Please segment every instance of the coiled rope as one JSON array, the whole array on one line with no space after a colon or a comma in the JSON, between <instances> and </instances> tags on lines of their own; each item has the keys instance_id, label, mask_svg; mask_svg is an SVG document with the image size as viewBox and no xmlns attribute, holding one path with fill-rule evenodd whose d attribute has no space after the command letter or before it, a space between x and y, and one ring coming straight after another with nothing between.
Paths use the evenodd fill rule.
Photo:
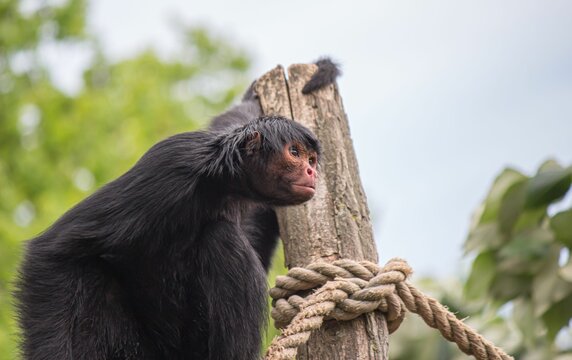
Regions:
<instances>
[{"instance_id":1,"label":"coiled rope","mask_svg":"<svg viewBox=\"0 0 572 360\"><path fill-rule=\"evenodd\" d=\"M265 360L279 360L294 359L299 346L307 342L312 331L320 328L324 320L332 319L341 320L350 320L370 311L379 311L384 312L390 334L396 330L403 320L406 310L417 314L431 327L438 329L444 338L457 344L460 350L480 360L508 360L513 358L465 324L436 300L423 294L406 280L412 272L406 261L396 258L391 260L383 267L367 261L339 260L332 263L319 262L311 264L305 268L293 268L284 276L279 276L276 281L276 286L270 290L270 295L274 300L271 314L278 328L284 328L281 335L274 339L266 355ZM317 288L315 292L304 298L299 295Z\"/></svg>"}]
</instances>

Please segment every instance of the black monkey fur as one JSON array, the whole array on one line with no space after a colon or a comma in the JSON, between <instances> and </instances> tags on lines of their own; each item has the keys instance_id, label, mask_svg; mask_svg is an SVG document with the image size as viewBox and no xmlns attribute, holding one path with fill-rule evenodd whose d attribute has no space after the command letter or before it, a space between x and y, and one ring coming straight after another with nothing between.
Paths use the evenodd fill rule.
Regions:
<instances>
[{"instance_id":1,"label":"black monkey fur","mask_svg":"<svg viewBox=\"0 0 572 360\"><path fill-rule=\"evenodd\" d=\"M289 143L299 143L319 155L319 142L309 130L285 118L262 116L254 91L250 90L241 103L213 120L209 130L178 134L156 144L125 174L106 185L71 209L42 234L29 241L21 268L16 297L22 337L22 355L25 360L177 360L181 359L250 360L259 358L261 330L266 308L266 273L277 241L278 227L272 207L299 203L308 199L294 199L277 184L267 184L275 173L267 169ZM333 82L336 78L323 78L321 87ZM325 66L336 66L329 61Z\"/></svg>"},{"instance_id":2,"label":"black monkey fur","mask_svg":"<svg viewBox=\"0 0 572 360\"><path fill-rule=\"evenodd\" d=\"M334 82L337 77L341 75L341 71L338 64L334 63L330 58L324 57L317 60L316 64L318 67L317 71L305 85L302 90L302 94L308 94L317 90L329 84Z\"/></svg>"}]
</instances>

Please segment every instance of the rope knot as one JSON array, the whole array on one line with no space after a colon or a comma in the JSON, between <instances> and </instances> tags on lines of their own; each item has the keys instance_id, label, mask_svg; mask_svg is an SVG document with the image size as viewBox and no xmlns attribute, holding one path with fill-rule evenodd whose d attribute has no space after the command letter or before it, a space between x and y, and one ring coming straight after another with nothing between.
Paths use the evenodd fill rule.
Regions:
<instances>
[{"instance_id":1,"label":"rope knot","mask_svg":"<svg viewBox=\"0 0 572 360\"><path fill-rule=\"evenodd\" d=\"M395 285L406 280L413 271L405 260L396 258L391 260L382 268L372 262L366 261L356 262L348 259L338 260L332 263L319 262L311 264L306 268L293 268L284 276L279 276L276 281L276 286L270 290L270 295L274 300L271 315L275 321L277 327L282 328L289 324L292 320L304 307L308 307L317 302L327 301L332 303L331 308L326 315L326 319L350 320L368 312L379 310L387 314L387 319L390 324L390 331L394 331L400 325L404 312L401 302L395 292ZM300 295L307 295L308 290L323 286L305 301Z\"/></svg>"},{"instance_id":2,"label":"rope knot","mask_svg":"<svg viewBox=\"0 0 572 360\"><path fill-rule=\"evenodd\" d=\"M463 352L474 356L480 360L508 360L512 358L478 334L458 319L436 300L426 296L406 281L413 271L404 259L393 258L383 267L367 261L358 262L347 259L338 260L331 263L321 262L312 263L305 268L294 267L284 276L277 277L275 287L270 290L270 295L273 299L273 307L271 314L277 328L284 328L281 335L274 340L265 358L269 360L295 359L298 346L306 342L313 330L320 328L324 320L351 320L367 312L378 311L384 312L390 334L394 332L404 319L406 310L419 314L428 325L438 329L445 338L456 343Z\"/></svg>"}]
</instances>

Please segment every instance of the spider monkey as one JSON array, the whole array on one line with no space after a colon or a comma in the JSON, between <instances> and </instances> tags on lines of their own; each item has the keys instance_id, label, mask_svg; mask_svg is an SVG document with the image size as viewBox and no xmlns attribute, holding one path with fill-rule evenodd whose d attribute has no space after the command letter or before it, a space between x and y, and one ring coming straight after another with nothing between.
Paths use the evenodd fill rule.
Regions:
<instances>
[{"instance_id":1,"label":"spider monkey","mask_svg":"<svg viewBox=\"0 0 572 360\"><path fill-rule=\"evenodd\" d=\"M278 238L278 227L272 207L295 205L307 201L314 196L320 148L318 140L308 129L284 117L263 115L251 86L241 103L214 119L207 130L176 134L152 146L131 169L73 207L43 233L28 242L20 271L16 295L19 321L22 332L22 356L29 360L135 360L191 359L228 360L251 360L259 358L261 334L266 308L266 273ZM310 92L334 82L340 71L329 58L317 61L318 69L304 90Z\"/></svg>"}]
</instances>

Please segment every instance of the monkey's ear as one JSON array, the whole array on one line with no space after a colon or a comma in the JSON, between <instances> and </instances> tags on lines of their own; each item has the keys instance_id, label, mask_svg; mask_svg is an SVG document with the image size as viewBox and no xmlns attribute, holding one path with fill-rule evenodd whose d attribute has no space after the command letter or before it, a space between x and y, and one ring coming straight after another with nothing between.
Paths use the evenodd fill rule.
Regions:
<instances>
[{"instance_id":1,"label":"monkey's ear","mask_svg":"<svg viewBox=\"0 0 572 360\"><path fill-rule=\"evenodd\" d=\"M255 153L260 149L262 140L260 132L256 131L252 132L254 133L248 135L245 146L246 152L247 155L251 155Z\"/></svg>"}]
</instances>

